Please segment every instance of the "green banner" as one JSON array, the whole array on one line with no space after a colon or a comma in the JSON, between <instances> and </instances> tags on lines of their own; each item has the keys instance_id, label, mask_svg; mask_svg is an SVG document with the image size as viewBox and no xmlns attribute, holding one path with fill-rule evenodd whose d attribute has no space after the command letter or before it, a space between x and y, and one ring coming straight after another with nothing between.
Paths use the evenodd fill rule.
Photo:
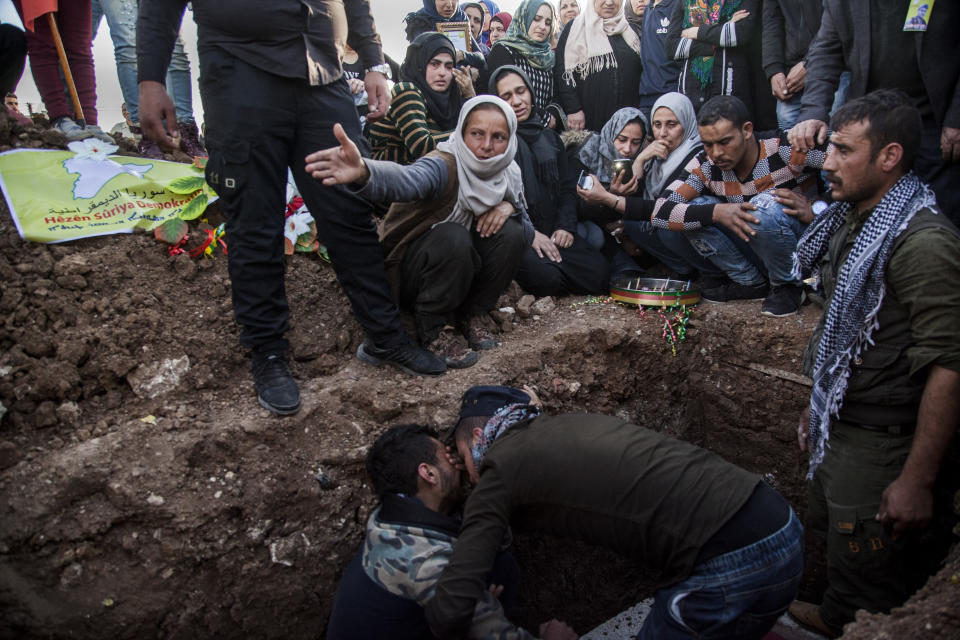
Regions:
<instances>
[{"instance_id":1,"label":"green banner","mask_svg":"<svg viewBox=\"0 0 960 640\"><path fill-rule=\"evenodd\" d=\"M189 203L198 197L207 198L199 185L193 193L176 193L168 188L175 179L187 184L203 183L201 170L186 164L142 158L110 155L118 147L93 139L70 143L71 151L39 150L14 150L0 154L0 186L21 237L33 241L51 243L102 235L131 232L135 228L151 229L169 219L180 216Z\"/></svg>"}]
</instances>

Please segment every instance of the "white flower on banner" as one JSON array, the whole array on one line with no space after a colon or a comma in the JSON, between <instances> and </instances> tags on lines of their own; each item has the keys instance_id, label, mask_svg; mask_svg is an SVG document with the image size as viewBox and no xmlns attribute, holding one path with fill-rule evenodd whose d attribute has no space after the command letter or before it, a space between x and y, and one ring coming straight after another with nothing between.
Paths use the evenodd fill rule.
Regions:
<instances>
[{"instance_id":1,"label":"white flower on banner","mask_svg":"<svg viewBox=\"0 0 960 640\"><path fill-rule=\"evenodd\" d=\"M117 145L105 142L96 138L88 138L83 140L70 142L67 147L75 153L75 159L88 159L98 161L107 161L109 155L116 152L119 148Z\"/></svg>"},{"instance_id":2,"label":"white flower on banner","mask_svg":"<svg viewBox=\"0 0 960 640\"><path fill-rule=\"evenodd\" d=\"M304 208L299 211L291 215L286 219L284 235L292 244L296 244L297 240L302 234L310 232L310 223L315 222L309 211Z\"/></svg>"}]
</instances>

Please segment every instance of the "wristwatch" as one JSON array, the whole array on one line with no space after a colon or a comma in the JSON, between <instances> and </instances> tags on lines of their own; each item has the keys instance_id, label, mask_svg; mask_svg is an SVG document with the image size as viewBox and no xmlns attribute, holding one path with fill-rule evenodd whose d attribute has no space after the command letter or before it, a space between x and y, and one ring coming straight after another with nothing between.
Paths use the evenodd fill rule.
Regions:
<instances>
[{"instance_id":1,"label":"wristwatch","mask_svg":"<svg viewBox=\"0 0 960 640\"><path fill-rule=\"evenodd\" d=\"M387 78L389 78L391 73L391 69L389 65L385 63L382 63L365 69L365 74L371 72L377 72L383 74Z\"/></svg>"}]
</instances>

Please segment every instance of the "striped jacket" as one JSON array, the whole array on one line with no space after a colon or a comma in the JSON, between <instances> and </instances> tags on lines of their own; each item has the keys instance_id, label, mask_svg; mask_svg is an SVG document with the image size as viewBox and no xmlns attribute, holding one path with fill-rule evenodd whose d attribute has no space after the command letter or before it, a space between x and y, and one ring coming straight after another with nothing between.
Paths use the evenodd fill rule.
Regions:
<instances>
[{"instance_id":1,"label":"striped jacket","mask_svg":"<svg viewBox=\"0 0 960 640\"><path fill-rule=\"evenodd\" d=\"M387 114L382 120L372 123L369 127L368 134L373 150L373 158L377 160L386 160L404 164L410 164L435 149L437 143L445 141L452 131L445 131L430 117L423 96L414 84L406 82L394 84L390 108Z\"/></svg>"}]
</instances>

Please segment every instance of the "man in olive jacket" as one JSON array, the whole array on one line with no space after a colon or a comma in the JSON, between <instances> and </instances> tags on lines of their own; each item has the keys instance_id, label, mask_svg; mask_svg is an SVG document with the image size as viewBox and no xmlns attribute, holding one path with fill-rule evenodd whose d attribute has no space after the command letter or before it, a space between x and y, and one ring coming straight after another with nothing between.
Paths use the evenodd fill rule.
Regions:
<instances>
[{"instance_id":1,"label":"man in olive jacket","mask_svg":"<svg viewBox=\"0 0 960 640\"><path fill-rule=\"evenodd\" d=\"M456 447L475 486L467 502L462 527L450 562L441 575L434 598L427 606L427 620L437 637L450 638L462 635L486 586L485 579L508 527L573 538L613 549L659 578L662 584L639 638L690 637L690 630L718 629L742 639L762 638L795 595L802 570L802 527L784 499L760 479L705 450L613 417L589 414L541 417L534 396L511 387L474 387L466 391L455 436Z\"/></svg>"},{"instance_id":2,"label":"man in olive jacket","mask_svg":"<svg viewBox=\"0 0 960 640\"><path fill-rule=\"evenodd\" d=\"M903 603L937 568L954 538L953 497L960 484L956 449L948 453L960 420L960 231L943 215L931 190L912 170L921 143L915 135L922 117L905 93L885 89L851 101L832 115L831 151L824 164L835 202L812 223L797 245L797 269L818 269L826 298L825 313L814 332L805 355L805 371L814 381L809 405L797 426L800 449L810 449L807 526L825 541L828 585L821 603L797 602L789 608L792 616L829 637L838 636L859 609L883 613Z\"/></svg>"}]
</instances>

